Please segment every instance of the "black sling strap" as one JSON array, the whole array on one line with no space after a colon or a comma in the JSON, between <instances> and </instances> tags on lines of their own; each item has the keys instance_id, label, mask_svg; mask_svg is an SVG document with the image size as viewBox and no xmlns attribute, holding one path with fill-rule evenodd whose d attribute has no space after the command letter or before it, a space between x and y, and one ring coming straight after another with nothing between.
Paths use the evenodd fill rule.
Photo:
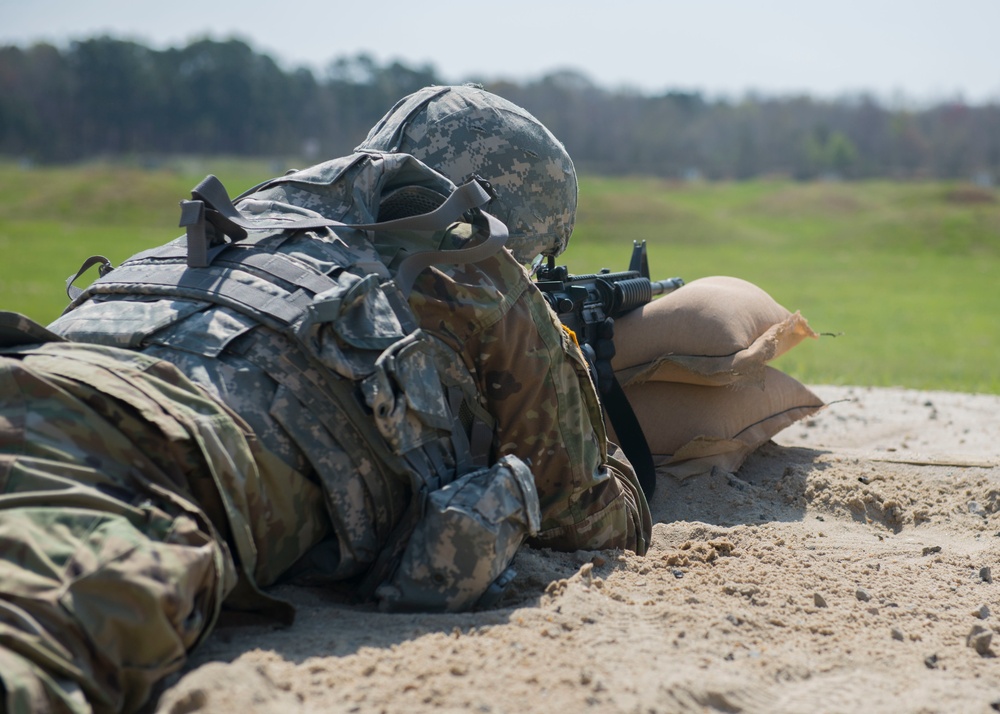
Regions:
<instances>
[{"instance_id":1,"label":"black sling strap","mask_svg":"<svg viewBox=\"0 0 1000 714\"><path fill-rule=\"evenodd\" d=\"M601 326L597 348L587 346L583 353L592 361L593 376L603 406L618 438L621 447L634 470L645 497L649 501L655 492L656 480L655 467L647 440L629 400L615 374L611 361L615 354L614 335L614 320L608 317Z\"/></svg>"},{"instance_id":2,"label":"black sling strap","mask_svg":"<svg viewBox=\"0 0 1000 714\"><path fill-rule=\"evenodd\" d=\"M604 381L601 392L602 400L626 456L633 467L647 501L651 499L655 491L656 481L655 467L649 446L641 426L622 387L612 371L610 380Z\"/></svg>"}]
</instances>

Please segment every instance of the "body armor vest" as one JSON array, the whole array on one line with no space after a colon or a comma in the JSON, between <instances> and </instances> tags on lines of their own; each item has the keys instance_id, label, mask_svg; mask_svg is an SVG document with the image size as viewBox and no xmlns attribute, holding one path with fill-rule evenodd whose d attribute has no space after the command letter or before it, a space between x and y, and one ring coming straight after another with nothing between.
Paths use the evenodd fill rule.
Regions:
<instances>
[{"instance_id":1,"label":"body armor vest","mask_svg":"<svg viewBox=\"0 0 1000 714\"><path fill-rule=\"evenodd\" d=\"M274 455L322 485L337 541L335 557L327 560L325 575L340 580L367 571L370 592L392 572L421 513L426 495L488 464L492 442L491 420L480 405L472 378L451 349L419 329L405 296L420 269L436 262L472 261L502 245L504 226L475 208L490 198L481 183L466 185L464 196L446 179L407 155L360 153L272 179L230 202L214 176L204 181L182 205L187 234L162 247L140 253L113 269L105 262L99 279L75 296L67 311L48 328L69 339L139 350L168 360L240 414ZM531 474L521 465L511 469L524 490Z\"/></svg>"}]
</instances>

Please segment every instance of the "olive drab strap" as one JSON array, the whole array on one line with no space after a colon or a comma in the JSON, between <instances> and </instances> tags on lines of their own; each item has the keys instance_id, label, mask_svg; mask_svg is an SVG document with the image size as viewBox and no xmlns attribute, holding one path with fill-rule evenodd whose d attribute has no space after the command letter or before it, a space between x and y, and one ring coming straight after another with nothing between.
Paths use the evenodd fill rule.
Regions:
<instances>
[{"instance_id":1,"label":"olive drab strap","mask_svg":"<svg viewBox=\"0 0 1000 714\"><path fill-rule=\"evenodd\" d=\"M423 251L407 256L400 264L396 277L397 284L404 295L408 296L417 277L423 270L433 265L449 263L477 263L492 255L503 245L507 237L507 227L493 216L485 212L481 214L486 220L489 231L489 236L486 241L472 247L454 250Z\"/></svg>"},{"instance_id":2,"label":"olive drab strap","mask_svg":"<svg viewBox=\"0 0 1000 714\"><path fill-rule=\"evenodd\" d=\"M459 220L467 211L487 205L495 196L488 182L475 178L458 187L435 209L426 213L369 224L347 224L332 219L308 218L291 221L251 221L242 216L234 205L221 181L215 175L209 175L192 190L192 200L182 200L180 226L187 230L187 265L193 268L207 268L211 261L210 250L212 243L207 229L208 223L233 242L245 239L249 230L281 230L292 231L325 228L345 228L376 231L402 230L415 231L440 231ZM448 251L429 251L408 257L400 267L397 283L404 295L408 295L416 276L424 269L434 264L477 262L493 254L505 244L507 236L506 225L484 212L489 235L485 241L473 247Z\"/></svg>"}]
</instances>

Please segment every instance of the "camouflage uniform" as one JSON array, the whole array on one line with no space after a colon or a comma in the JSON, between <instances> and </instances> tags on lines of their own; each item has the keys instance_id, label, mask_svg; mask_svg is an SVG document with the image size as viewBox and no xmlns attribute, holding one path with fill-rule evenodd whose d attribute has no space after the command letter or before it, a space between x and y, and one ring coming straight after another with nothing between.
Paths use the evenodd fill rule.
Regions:
<instances>
[{"instance_id":1,"label":"camouflage uniform","mask_svg":"<svg viewBox=\"0 0 1000 714\"><path fill-rule=\"evenodd\" d=\"M257 558L290 559L326 531L315 486L290 474L263 451L241 418L208 396L168 363L126 350L63 342L18 315L0 313L0 490L0 678L6 693L5 711L133 711L146 701L157 681L181 666L188 651L210 631L225 598L234 607L251 608L289 622L289 607L258 592L251 577ZM298 526L285 532L267 532L278 518Z\"/></svg>"},{"instance_id":2,"label":"camouflage uniform","mask_svg":"<svg viewBox=\"0 0 1000 714\"><path fill-rule=\"evenodd\" d=\"M517 261L506 251L460 266L439 262L417 274L409 300L420 321L410 326L395 274L413 255L478 247L483 223L474 217L427 236L403 231L381 236L351 229L273 230L246 242L210 242L208 266L191 268L193 236L135 257L95 282L48 331L18 316L0 316L0 675L10 711L134 711L210 630L224 604L290 621L290 608L260 590L284 576L319 584L350 580L391 608L455 609L471 606L501 574L522 540L559 549L621 547L644 552L650 529L648 509L627 462L609 453L596 396L584 362ZM406 195L439 204L455 185L407 156L362 153L267 182L236 202L246 220L337 219L353 224L387 220L393 191L418 187Z\"/></svg>"},{"instance_id":3,"label":"camouflage uniform","mask_svg":"<svg viewBox=\"0 0 1000 714\"><path fill-rule=\"evenodd\" d=\"M514 454L530 464L541 504L541 530L529 543L561 550L619 548L645 553L651 527L648 507L632 469L616 446L608 444L598 400L583 355L560 325L521 265L506 252L474 265L428 269L416 283L411 300L425 330L441 338L459 354L475 378L486 409L496 420L497 455Z\"/></svg>"},{"instance_id":4,"label":"camouflage uniform","mask_svg":"<svg viewBox=\"0 0 1000 714\"><path fill-rule=\"evenodd\" d=\"M488 210L508 227L509 236L506 246L519 262L528 263L539 254L557 256L567 248L574 227L578 196L575 167L564 147L541 122L524 109L475 85L427 87L403 98L374 126L356 151L402 152L413 156L456 182L461 182L474 174L490 181L496 192Z\"/></svg>"}]
</instances>

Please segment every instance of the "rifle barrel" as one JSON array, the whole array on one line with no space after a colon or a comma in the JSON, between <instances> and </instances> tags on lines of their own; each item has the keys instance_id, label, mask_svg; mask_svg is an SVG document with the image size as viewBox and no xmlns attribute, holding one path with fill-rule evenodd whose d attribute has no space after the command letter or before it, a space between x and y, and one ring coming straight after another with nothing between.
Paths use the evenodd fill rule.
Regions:
<instances>
[{"instance_id":1,"label":"rifle barrel","mask_svg":"<svg viewBox=\"0 0 1000 714\"><path fill-rule=\"evenodd\" d=\"M680 276L658 281L652 281L650 283L653 296L658 296L672 292L684 285L684 280Z\"/></svg>"}]
</instances>

